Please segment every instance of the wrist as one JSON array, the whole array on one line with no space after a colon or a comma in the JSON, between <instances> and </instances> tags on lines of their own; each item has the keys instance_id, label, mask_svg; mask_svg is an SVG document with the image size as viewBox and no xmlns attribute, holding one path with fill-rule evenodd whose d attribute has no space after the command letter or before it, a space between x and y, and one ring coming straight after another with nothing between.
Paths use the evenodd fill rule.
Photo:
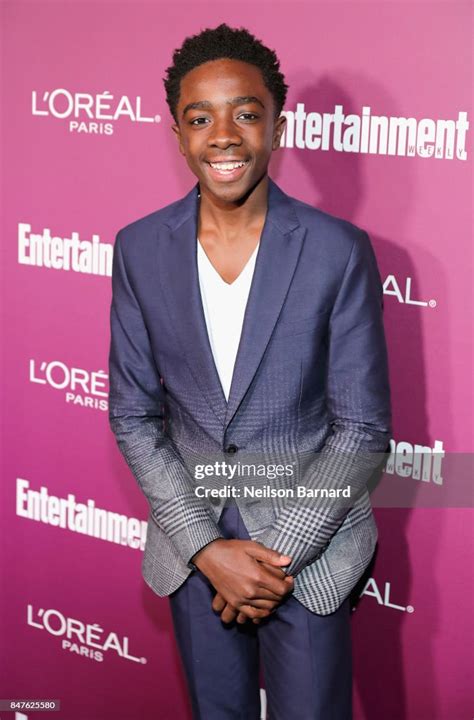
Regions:
<instances>
[{"instance_id":1,"label":"wrist","mask_svg":"<svg viewBox=\"0 0 474 720\"><path fill-rule=\"evenodd\" d=\"M205 564L205 560L214 552L216 548L216 544L226 542L225 538L216 538L199 550L191 559L189 564L195 568L195 569L202 570L202 565Z\"/></svg>"}]
</instances>

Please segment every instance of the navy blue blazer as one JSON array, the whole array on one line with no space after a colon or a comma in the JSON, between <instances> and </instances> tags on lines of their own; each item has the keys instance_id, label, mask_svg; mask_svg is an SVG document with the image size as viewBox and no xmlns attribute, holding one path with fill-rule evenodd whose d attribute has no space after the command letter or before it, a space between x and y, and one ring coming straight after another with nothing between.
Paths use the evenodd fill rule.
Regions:
<instances>
[{"instance_id":1,"label":"navy blue blazer","mask_svg":"<svg viewBox=\"0 0 474 720\"><path fill-rule=\"evenodd\" d=\"M329 215L285 194L273 181L269 180L267 215L261 237L228 403L223 393L209 343L198 283L197 252L198 185L181 199L123 228L116 237L112 279L109 420L121 451L149 503L149 520L142 568L144 580L160 597L175 591L192 571L191 558L201 547L221 536L217 523L226 497L201 497L193 462L214 463L218 458L236 463L290 459L296 469L292 477L265 479L267 495L261 499L235 498L250 537L293 557L288 571L295 575L294 595L313 612L330 614L344 601L371 559L378 535L366 485L389 444L391 429L390 395L383 318L382 285L376 259L367 233L348 222ZM351 498L294 496L296 484L310 489L351 487ZM249 478L240 478L238 488L242 495ZM283 488L283 494L268 497L273 488Z\"/></svg>"}]
</instances>

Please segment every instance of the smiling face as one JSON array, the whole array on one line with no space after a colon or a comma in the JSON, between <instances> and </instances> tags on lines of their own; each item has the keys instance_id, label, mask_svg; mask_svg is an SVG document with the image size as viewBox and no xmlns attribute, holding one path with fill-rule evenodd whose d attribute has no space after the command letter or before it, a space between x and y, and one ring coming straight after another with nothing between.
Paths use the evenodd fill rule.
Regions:
<instances>
[{"instance_id":1,"label":"smiling face","mask_svg":"<svg viewBox=\"0 0 474 720\"><path fill-rule=\"evenodd\" d=\"M172 127L178 138L180 152L184 155L191 170L198 179L201 193L212 199L222 202L235 203L245 197L266 175L271 152L279 147L285 121L284 117L275 118L275 106L272 94L265 85L260 69L248 63L229 59L220 59L207 62L193 69L182 78L180 85L180 97L177 108L178 123Z\"/></svg>"}]
</instances>

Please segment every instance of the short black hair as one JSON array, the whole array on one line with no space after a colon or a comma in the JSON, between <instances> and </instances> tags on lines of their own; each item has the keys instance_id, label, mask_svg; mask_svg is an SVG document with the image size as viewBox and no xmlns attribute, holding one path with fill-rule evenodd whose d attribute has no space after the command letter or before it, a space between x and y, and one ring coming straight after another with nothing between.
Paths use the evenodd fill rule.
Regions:
<instances>
[{"instance_id":1,"label":"short black hair","mask_svg":"<svg viewBox=\"0 0 474 720\"><path fill-rule=\"evenodd\" d=\"M275 52L267 47L245 28L232 28L223 23L215 28L208 28L195 35L187 37L180 48L175 50L172 57L172 65L166 69L166 76L163 80L166 93L166 101L173 117L177 123L177 107L180 95L180 81L190 71L208 61L220 59L233 59L243 61L258 67L262 74L264 82L274 99L276 116L280 114L285 102L288 87L285 82L284 75L279 71L280 63Z\"/></svg>"}]
</instances>

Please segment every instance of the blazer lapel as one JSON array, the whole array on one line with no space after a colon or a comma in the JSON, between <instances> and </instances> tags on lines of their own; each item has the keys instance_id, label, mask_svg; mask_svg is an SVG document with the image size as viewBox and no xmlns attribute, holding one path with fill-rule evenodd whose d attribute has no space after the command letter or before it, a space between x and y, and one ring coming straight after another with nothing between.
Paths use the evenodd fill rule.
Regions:
<instances>
[{"instance_id":1,"label":"blazer lapel","mask_svg":"<svg viewBox=\"0 0 474 720\"><path fill-rule=\"evenodd\" d=\"M291 200L269 177L268 184L268 210L261 237L234 370L228 403L226 401L215 364L209 340L199 286L197 257L198 184L181 200L175 203L167 223L170 229L169 237L159 242L159 272L168 311L173 323L181 351L185 357L195 381L213 411L225 428L230 423L245 395L259 366L283 305L296 268L306 230L299 223Z\"/></svg>"},{"instance_id":2,"label":"blazer lapel","mask_svg":"<svg viewBox=\"0 0 474 720\"><path fill-rule=\"evenodd\" d=\"M290 198L269 178L268 210L260 241L251 288L247 304L239 347L234 370L225 420L226 426L230 423L245 395L261 361L283 305L296 268L306 230L299 223Z\"/></svg>"},{"instance_id":3,"label":"blazer lapel","mask_svg":"<svg viewBox=\"0 0 474 720\"><path fill-rule=\"evenodd\" d=\"M159 243L159 269L166 305L173 324L181 351L186 359L193 377L209 405L222 424L224 424L227 405L211 350L200 293L197 263L197 236L198 184L183 199L175 204L173 212L168 222L170 233L167 240Z\"/></svg>"}]
</instances>

